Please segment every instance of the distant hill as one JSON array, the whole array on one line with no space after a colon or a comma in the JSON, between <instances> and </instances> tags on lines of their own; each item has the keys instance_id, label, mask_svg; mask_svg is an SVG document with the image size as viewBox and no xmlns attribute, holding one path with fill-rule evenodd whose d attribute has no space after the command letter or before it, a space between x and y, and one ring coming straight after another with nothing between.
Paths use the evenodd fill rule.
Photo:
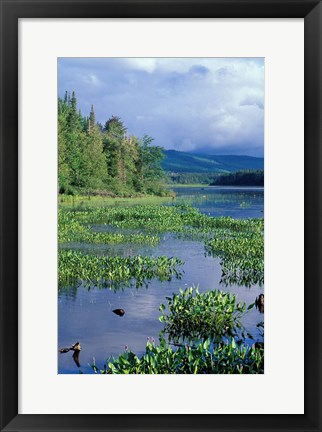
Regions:
<instances>
[{"instance_id":1,"label":"distant hill","mask_svg":"<svg viewBox=\"0 0 322 432\"><path fill-rule=\"evenodd\" d=\"M225 173L234 172L242 170L264 170L264 158L260 158L248 156L224 155L212 155L182 152L174 150L164 150L165 156L162 162L162 166L165 171L173 173Z\"/></svg>"}]
</instances>

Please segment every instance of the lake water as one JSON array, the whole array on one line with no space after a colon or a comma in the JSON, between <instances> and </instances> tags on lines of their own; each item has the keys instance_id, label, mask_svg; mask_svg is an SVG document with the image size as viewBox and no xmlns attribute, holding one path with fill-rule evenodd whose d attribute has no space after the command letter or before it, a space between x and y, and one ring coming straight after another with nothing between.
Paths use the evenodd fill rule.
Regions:
<instances>
[{"instance_id":1,"label":"lake water","mask_svg":"<svg viewBox=\"0 0 322 432\"><path fill-rule=\"evenodd\" d=\"M234 285L227 287L220 285L221 271L219 259L207 256L202 242L178 239L170 233L161 236L160 244L156 246L116 245L117 246L76 244L68 246L87 252L126 256L140 254L157 256L162 255L178 257L184 261L182 278L164 282L152 280L146 288L125 288L116 292L105 289L78 287L71 287L62 291L58 298L58 347L67 347L79 340L83 349L80 354L80 368L74 363L71 353L58 354L58 373L90 373L94 357L97 367L102 368L108 356L121 354L126 346L137 354L143 354L148 337L158 340L158 335L163 326L159 321L159 305L166 302L165 297L183 288L190 286L199 286L199 292L215 289L228 290L237 295L238 300L244 301L248 304L252 303L259 294L264 292L264 288L256 285L248 288ZM230 216L236 218L246 218L263 217L264 205L264 188L233 188L223 187L185 188L173 188L178 193L174 203L187 203L195 206L203 213L213 216ZM249 338L245 341L251 344L262 339L257 323L264 320L262 313L254 308L242 319L247 331L252 334L254 340ZM116 315L111 310L122 307L125 311L123 318ZM107 229L96 225L95 230Z\"/></svg>"}]
</instances>

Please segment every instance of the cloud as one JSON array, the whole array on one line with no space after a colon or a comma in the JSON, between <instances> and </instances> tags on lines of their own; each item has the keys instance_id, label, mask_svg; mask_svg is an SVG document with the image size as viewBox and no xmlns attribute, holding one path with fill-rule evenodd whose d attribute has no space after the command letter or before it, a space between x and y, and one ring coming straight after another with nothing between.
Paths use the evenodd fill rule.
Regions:
<instances>
[{"instance_id":1,"label":"cloud","mask_svg":"<svg viewBox=\"0 0 322 432\"><path fill-rule=\"evenodd\" d=\"M155 144L184 151L206 151L215 153L245 154L263 156L264 126L264 59L240 58L140 58L72 59L59 59L58 70L58 95L63 96L65 90L75 90L81 110L87 115L93 103L97 120L103 123L114 114L121 117L130 133L141 136L145 133L155 138Z\"/></svg>"}]
</instances>

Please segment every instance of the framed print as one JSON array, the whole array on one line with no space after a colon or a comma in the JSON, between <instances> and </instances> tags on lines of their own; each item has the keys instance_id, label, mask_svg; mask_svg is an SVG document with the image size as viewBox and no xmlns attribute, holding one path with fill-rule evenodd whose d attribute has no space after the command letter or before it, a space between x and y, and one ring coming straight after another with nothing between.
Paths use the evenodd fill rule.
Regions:
<instances>
[{"instance_id":1,"label":"framed print","mask_svg":"<svg viewBox=\"0 0 322 432\"><path fill-rule=\"evenodd\" d=\"M1 430L242 430L321 430L320 398L321 290L321 216L319 203L321 198L321 5L319 1L217 2L84 2L72 1L14 2L1 1L1 341Z\"/></svg>"}]
</instances>

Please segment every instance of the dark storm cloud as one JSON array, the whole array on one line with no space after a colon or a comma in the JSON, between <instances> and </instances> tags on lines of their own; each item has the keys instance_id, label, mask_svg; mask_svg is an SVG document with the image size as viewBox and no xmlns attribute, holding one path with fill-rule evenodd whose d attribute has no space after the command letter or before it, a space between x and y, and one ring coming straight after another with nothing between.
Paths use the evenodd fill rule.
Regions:
<instances>
[{"instance_id":1,"label":"dark storm cloud","mask_svg":"<svg viewBox=\"0 0 322 432\"><path fill-rule=\"evenodd\" d=\"M82 113L87 115L93 103L97 120L103 123L113 115L121 117L130 133L141 136L145 133L155 138L155 144L183 151L197 151L201 150L214 153L245 154L263 156L264 124L264 63L262 59L218 58L210 59L187 58L169 59L154 58L110 59L69 59L59 59L58 66L58 95L63 96L65 90L75 90Z\"/></svg>"}]
</instances>

